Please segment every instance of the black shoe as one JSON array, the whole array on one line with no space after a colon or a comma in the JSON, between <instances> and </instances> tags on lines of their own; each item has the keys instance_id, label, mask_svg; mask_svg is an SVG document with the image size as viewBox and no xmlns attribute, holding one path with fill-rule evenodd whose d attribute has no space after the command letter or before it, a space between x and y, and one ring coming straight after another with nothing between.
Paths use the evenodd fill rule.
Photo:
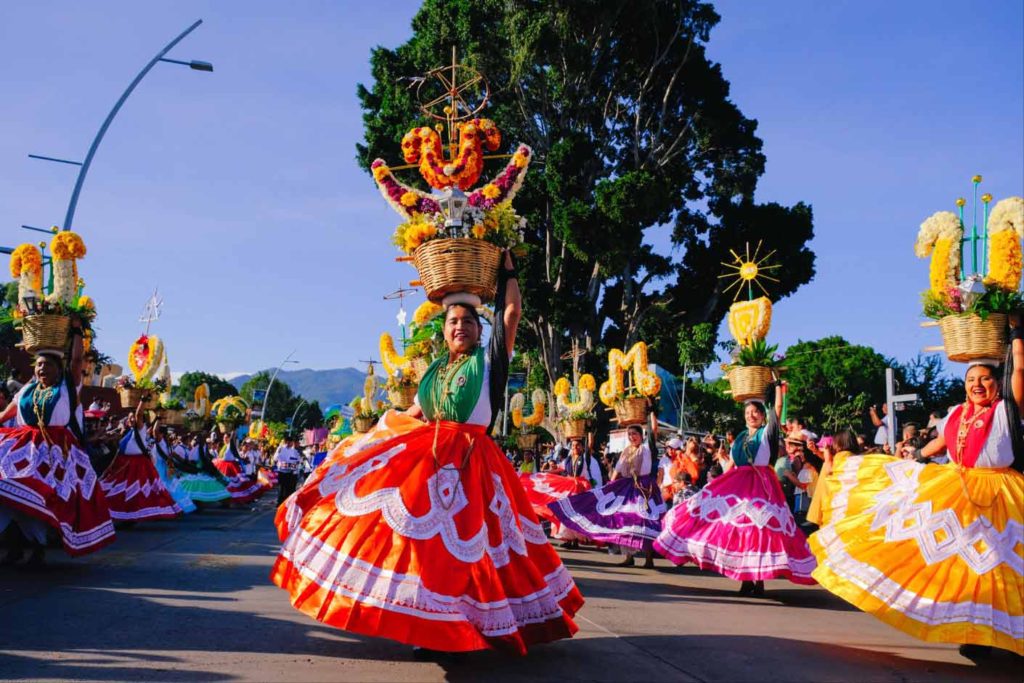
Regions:
<instances>
[{"instance_id":1,"label":"black shoe","mask_svg":"<svg viewBox=\"0 0 1024 683\"><path fill-rule=\"evenodd\" d=\"M748 596L752 594L754 589L754 582L748 581L743 581L740 588L738 592L740 596Z\"/></svg>"},{"instance_id":2,"label":"black shoe","mask_svg":"<svg viewBox=\"0 0 1024 683\"><path fill-rule=\"evenodd\" d=\"M634 559L632 555L626 555L625 559L615 565L615 566L626 567L630 567L635 566Z\"/></svg>"},{"instance_id":3,"label":"black shoe","mask_svg":"<svg viewBox=\"0 0 1024 683\"><path fill-rule=\"evenodd\" d=\"M971 644L962 644L959 648L959 653L964 657L972 661L986 660L992 656L992 650L991 646L986 646Z\"/></svg>"},{"instance_id":4,"label":"black shoe","mask_svg":"<svg viewBox=\"0 0 1024 683\"><path fill-rule=\"evenodd\" d=\"M750 594L753 597L758 597L756 598L764 597L765 593L764 582L762 581L753 582L753 586Z\"/></svg>"}]
</instances>

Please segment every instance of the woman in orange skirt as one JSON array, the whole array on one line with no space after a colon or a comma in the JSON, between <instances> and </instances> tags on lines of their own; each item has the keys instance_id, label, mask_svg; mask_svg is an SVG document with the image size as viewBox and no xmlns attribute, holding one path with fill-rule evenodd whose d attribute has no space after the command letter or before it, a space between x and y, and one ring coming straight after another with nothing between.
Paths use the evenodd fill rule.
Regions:
<instances>
[{"instance_id":1,"label":"woman in orange skirt","mask_svg":"<svg viewBox=\"0 0 1024 683\"><path fill-rule=\"evenodd\" d=\"M433 363L421 381L417 400L406 416L385 416L387 437L358 439L340 453L336 451L278 511L277 522L283 545L272 572L272 581L289 592L293 606L321 622L358 633L392 639L429 651L459 652L493 648L525 654L528 646L571 636L578 629L571 618L584 602L572 579L547 540L515 471L488 434L493 418L492 406L500 405L522 303L509 254L498 280L495 322L487 351L480 346L481 324L473 296L460 294L446 296L444 334L448 352Z\"/></svg>"}]
</instances>

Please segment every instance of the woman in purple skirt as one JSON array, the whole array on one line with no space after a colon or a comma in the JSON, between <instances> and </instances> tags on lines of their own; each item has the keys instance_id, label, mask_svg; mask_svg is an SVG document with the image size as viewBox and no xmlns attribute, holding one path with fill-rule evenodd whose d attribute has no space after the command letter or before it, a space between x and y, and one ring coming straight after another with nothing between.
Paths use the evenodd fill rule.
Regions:
<instances>
[{"instance_id":1,"label":"woman in purple skirt","mask_svg":"<svg viewBox=\"0 0 1024 683\"><path fill-rule=\"evenodd\" d=\"M661 520L666 511L654 474L652 449L656 449L657 421L652 412L650 444L644 442L643 429L638 424L627 428L629 443L620 455L607 484L553 503L549 506L565 527L595 541L621 545L628 553L620 566L634 566L634 553L642 551L646 554L645 568L653 568L653 542L661 530Z\"/></svg>"}]
</instances>

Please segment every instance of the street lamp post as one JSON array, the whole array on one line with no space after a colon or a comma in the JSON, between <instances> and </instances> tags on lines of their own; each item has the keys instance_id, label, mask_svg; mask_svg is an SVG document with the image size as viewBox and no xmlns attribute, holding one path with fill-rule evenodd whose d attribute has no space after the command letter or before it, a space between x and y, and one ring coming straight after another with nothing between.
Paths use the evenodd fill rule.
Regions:
<instances>
[{"instance_id":1,"label":"street lamp post","mask_svg":"<svg viewBox=\"0 0 1024 683\"><path fill-rule=\"evenodd\" d=\"M270 396L270 391L279 373L285 364L292 363L298 363L299 361L290 359L294 355L295 350L291 351L276 369L271 377L270 381L267 386L266 393L261 405L261 409L262 419L266 420L265 408Z\"/></svg>"},{"instance_id":2,"label":"street lamp post","mask_svg":"<svg viewBox=\"0 0 1024 683\"><path fill-rule=\"evenodd\" d=\"M189 66L192 70L213 72L213 65L209 62L194 60L187 62L164 57L168 52L202 23L201 19L196 21L181 33L156 54L135 77L113 106L93 140L83 162L78 162L37 155L29 155L29 157L81 166L72 192L62 230L71 230L77 203L84 181L98 147L111 123L126 100L140 82L159 61Z\"/></svg>"}]
</instances>

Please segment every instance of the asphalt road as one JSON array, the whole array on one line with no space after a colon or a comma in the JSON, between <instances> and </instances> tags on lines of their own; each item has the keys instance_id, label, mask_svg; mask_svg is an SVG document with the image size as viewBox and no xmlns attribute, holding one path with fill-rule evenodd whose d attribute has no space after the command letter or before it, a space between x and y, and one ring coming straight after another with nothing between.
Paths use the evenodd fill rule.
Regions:
<instances>
[{"instance_id":1,"label":"asphalt road","mask_svg":"<svg viewBox=\"0 0 1024 683\"><path fill-rule=\"evenodd\" d=\"M0 570L0 680L193 681L640 681L662 683L669 681L1023 681L1024 661L1000 652L992 664L980 669L959 655L955 646L919 642L846 605L820 588L769 581L766 599L739 598L734 582L692 569L677 569L660 559L656 570L614 567L615 558L595 551L560 551L588 601L577 618L581 633L571 640L538 647L523 659L484 651L441 663L414 661L410 648L393 642L355 636L321 625L291 609L285 594L270 583L267 576L277 547L269 499L252 510L208 510L176 521L144 524L122 532L113 546L85 558L73 559L51 550L46 570L35 573L10 569Z\"/></svg>"}]
</instances>

